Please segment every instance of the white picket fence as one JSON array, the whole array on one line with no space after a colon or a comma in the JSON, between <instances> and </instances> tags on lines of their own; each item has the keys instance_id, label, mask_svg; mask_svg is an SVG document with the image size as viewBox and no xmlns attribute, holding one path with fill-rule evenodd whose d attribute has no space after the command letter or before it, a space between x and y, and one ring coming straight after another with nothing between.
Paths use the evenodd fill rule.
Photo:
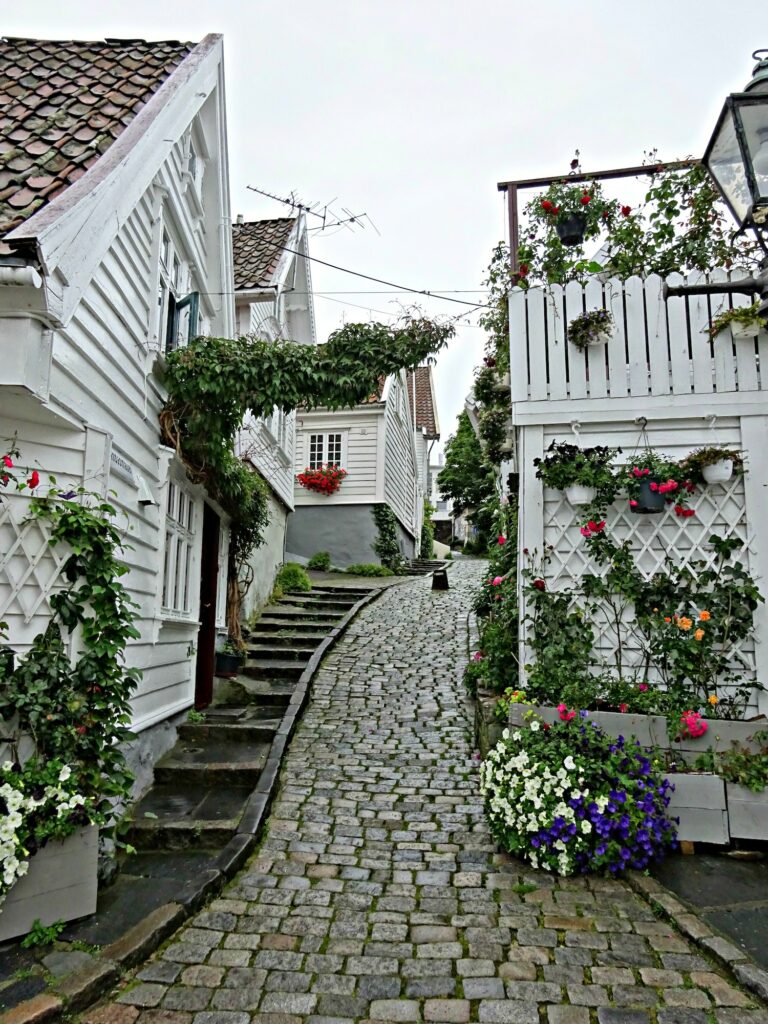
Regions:
<instances>
[{"instance_id":1,"label":"white picket fence","mask_svg":"<svg viewBox=\"0 0 768 1024\"><path fill-rule=\"evenodd\" d=\"M663 297L663 280L654 274L646 279L634 277L626 281L593 279L585 286L577 282L545 288L515 289L510 296L511 373L513 407L524 402L612 399L724 394L760 391L765 385L760 372L768 373L768 333L761 331L751 338L734 342L726 331L713 342L703 333L716 313L731 306L749 305L749 297L734 295ZM567 324L583 311L606 308L613 314L614 328L608 343L581 350L566 341ZM725 282L731 277L725 270L708 274L672 275L665 280L670 285Z\"/></svg>"},{"instance_id":2,"label":"white picket fence","mask_svg":"<svg viewBox=\"0 0 768 1024\"><path fill-rule=\"evenodd\" d=\"M622 461L630 461L633 450L648 445L677 460L699 446L722 443L744 451L748 473L725 486L708 487L693 498L697 516L678 520L671 508L659 516L634 516L624 500L609 510L609 528L618 541L628 540L639 569L647 578L660 569L667 554L684 563L713 557L708 538L712 533L739 538L743 546L740 557L768 597L768 337L762 330L749 339L735 341L725 331L713 343L704 332L713 316L729 306L750 304L748 297L720 295L663 298L663 281L655 275L647 279L611 280L513 291L510 297L510 336L512 423L516 425L520 496L519 542L521 565L526 561L522 551L550 553L548 584L554 589L570 588L583 573L601 571L589 558L579 530L584 515L570 506L561 492L546 490L536 477L533 462L553 440L623 448ZM608 343L580 351L566 340L566 325L582 311L607 307L613 314L614 328ZM743 677L768 686L768 613L762 605L755 614L756 642L736 656ZM609 663L613 655L613 634L608 622L596 623L598 653ZM708 275L670 276L668 285L727 281L725 271ZM756 691L752 709L768 712L768 693ZM523 636L520 653L523 665L528 658Z\"/></svg>"}]
</instances>

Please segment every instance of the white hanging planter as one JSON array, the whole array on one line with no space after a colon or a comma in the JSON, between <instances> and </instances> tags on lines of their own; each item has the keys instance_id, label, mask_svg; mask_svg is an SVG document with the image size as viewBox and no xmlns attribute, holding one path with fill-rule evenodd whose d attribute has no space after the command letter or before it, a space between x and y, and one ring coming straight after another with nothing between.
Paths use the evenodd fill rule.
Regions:
<instances>
[{"instance_id":1,"label":"white hanging planter","mask_svg":"<svg viewBox=\"0 0 768 1024\"><path fill-rule=\"evenodd\" d=\"M729 325L731 336L734 341L739 340L752 340L757 336L761 329L761 325L757 323L745 323L737 321L732 321Z\"/></svg>"},{"instance_id":2,"label":"white hanging planter","mask_svg":"<svg viewBox=\"0 0 768 1024\"><path fill-rule=\"evenodd\" d=\"M720 461L703 467L701 471L704 479L708 484L725 483L731 479L733 472L733 461L730 459L724 459Z\"/></svg>"},{"instance_id":3,"label":"white hanging planter","mask_svg":"<svg viewBox=\"0 0 768 1024\"><path fill-rule=\"evenodd\" d=\"M569 503L573 506L579 507L589 505L596 499L596 488L580 484L572 484L564 490Z\"/></svg>"}]
</instances>

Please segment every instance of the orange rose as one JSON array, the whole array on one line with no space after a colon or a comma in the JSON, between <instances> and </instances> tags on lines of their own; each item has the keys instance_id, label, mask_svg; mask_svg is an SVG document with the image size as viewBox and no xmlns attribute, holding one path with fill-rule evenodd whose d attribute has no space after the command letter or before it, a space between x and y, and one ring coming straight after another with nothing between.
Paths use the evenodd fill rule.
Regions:
<instances>
[{"instance_id":1,"label":"orange rose","mask_svg":"<svg viewBox=\"0 0 768 1024\"><path fill-rule=\"evenodd\" d=\"M699 617L700 621L709 621L711 617L710 612L705 610L700 612Z\"/></svg>"},{"instance_id":2,"label":"orange rose","mask_svg":"<svg viewBox=\"0 0 768 1024\"><path fill-rule=\"evenodd\" d=\"M687 631L691 629L693 622L690 618L683 616L678 620L678 625L682 630Z\"/></svg>"},{"instance_id":3,"label":"orange rose","mask_svg":"<svg viewBox=\"0 0 768 1024\"><path fill-rule=\"evenodd\" d=\"M670 623L671 621L671 617L667 616L664 618L665 623Z\"/></svg>"},{"instance_id":4,"label":"orange rose","mask_svg":"<svg viewBox=\"0 0 768 1024\"><path fill-rule=\"evenodd\" d=\"M698 641L702 640L706 632L700 628L695 631L694 636L695 640Z\"/></svg>"}]
</instances>

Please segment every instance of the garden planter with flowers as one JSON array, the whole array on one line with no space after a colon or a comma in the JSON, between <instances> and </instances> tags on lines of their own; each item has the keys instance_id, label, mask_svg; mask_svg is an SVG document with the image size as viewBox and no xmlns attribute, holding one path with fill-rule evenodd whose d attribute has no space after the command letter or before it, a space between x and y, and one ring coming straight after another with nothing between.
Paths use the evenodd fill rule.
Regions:
<instances>
[{"instance_id":1,"label":"garden planter with flowers","mask_svg":"<svg viewBox=\"0 0 768 1024\"><path fill-rule=\"evenodd\" d=\"M313 492L326 495L335 494L339 489L343 480L347 474L346 470L334 464L330 464L313 469L308 467L296 477L300 485Z\"/></svg>"},{"instance_id":2,"label":"garden planter with flowers","mask_svg":"<svg viewBox=\"0 0 768 1024\"><path fill-rule=\"evenodd\" d=\"M97 888L98 831L97 826L88 826L63 839L52 840L29 859L27 872L14 884L0 908L0 942L27 934L37 919L46 926L58 921L69 922L96 912Z\"/></svg>"},{"instance_id":3,"label":"garden planter with flowers","mask_svg":"<svg viewBox=\"0 0 768 1024\"><path fill-rule=\"evenodd\" d=\"M596 509L606 509L615 498L618 488L618 482L611 464L618 450L600 446L585 448L565 442L555 440L550 443L543 458L534 459L537 477L547 487L564 490L570 503L578 507L594 505Z\"/></svg>"},{"instance_id":4,"label":"garden planter with flowers","mask_svg":"<svg viewBox=\"0 0 768 1024\"><path fill-rule=\"evenodd\" d=\"M694 514L694 510L687 507L688 496L693 493L694 485L685 468L685 463L679 464L649 448L632 456L624 471L626 484L626 490L631 511L636 514L658 514L664 511L665 505L674 503L675 514L686 519Z\"/></svg>"},{"instance_id":5,"label":"garden planter with flowers","mask_svg":"<svg viewBox=\"0 0 768 1024\"><path fill-rule=\"evenodd\" d=\"M741 473L745 472L742 454L739 450L721 445L702 447L689 454L681 465L694 484L706 484L710 485L727 483L732 477L734 472Z\"/></svg>"},{"instance_id":6,"label":"garden planter with flowers","mask_svg":"<svg viewBox=\"0 0 768 1024\"><path fill-rule=\"evenodd\" d=\"M613 318L611 312L603 308L585 312L574 318L568 325L567 335L569 342L582 351L593 345L605 344L610 339L613 327Z\"/></svg>"}]
</instances>

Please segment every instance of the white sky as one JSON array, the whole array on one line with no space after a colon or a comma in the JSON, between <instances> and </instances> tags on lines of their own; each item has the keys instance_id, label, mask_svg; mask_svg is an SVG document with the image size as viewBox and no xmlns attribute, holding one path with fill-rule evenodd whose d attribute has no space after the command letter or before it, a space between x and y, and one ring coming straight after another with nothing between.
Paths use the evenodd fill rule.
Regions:
<instances>
[{"instance_id":1,"label":"white sky","mask_svg":"<svg viewBox=\"0 0 768 1024\"><path fill-rule=\"evenodd\" d=\"M246 190L250 184L284 195L294 188L303 201L324 203L338 197L337 207L370 214L379 230L313 234L310 253L318 258L414 288L479 290L493 245L505 235L506 219L496 181L565 172L576 146L586 170L640 163L644 148L658 147L662 160L702 154L725 94L742 88L751 75L751 50L768 45L765 0L642 0L594 0L517 3L512 0L287 0L71 0L27 0L22 4L3 3L3 34L55 38L143 37L198 40L209 31L224 33L233 218L239 212L248 219L284 215L285 209ZM322 294L385 288L315 264L311 267L320 340L344 321L392 316L407 294ZM452 430L483 348L483 331L463 324L435 370L443 441ZM457 314L459 305L423 298L422 307L430 313ZM454 296L482 302L481 292Z\"/></svg>"}]
</instances>

